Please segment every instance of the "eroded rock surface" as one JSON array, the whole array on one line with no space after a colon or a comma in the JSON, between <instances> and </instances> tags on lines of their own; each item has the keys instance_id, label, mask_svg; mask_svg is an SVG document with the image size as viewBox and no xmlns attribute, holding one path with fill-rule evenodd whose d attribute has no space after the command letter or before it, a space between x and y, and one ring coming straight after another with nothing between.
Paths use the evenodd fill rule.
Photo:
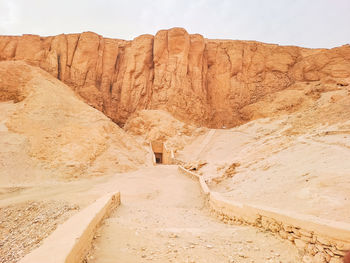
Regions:
<instances>
[{"instance_id":1,"label":"eroded rock surface","mask_svg":"<svg viewBox=\"0 0 350 263\"><path fill-rule=\"evenodd\" d=\"M183 121L211 127L230 127L248 121L250 116L240 111L245 106L255 103L268 94L283 90L300 81L318 81L322 79L333 78L341 80L350 76L350 45L329 49L308 49L290 46L281 46L250 41L222 40L214 40L206 39L197 34L191 35L181 28L174 28L167 30L161 30L155 35L142 35L131 41L105 38L92 32L44 37L34 35L14 36L0 36L0 60L24 60L45 70L70 86L91 105L103 112L117 123L123 125L132 112L144 109L164 109Z\"/></svg>"}]
</instances>

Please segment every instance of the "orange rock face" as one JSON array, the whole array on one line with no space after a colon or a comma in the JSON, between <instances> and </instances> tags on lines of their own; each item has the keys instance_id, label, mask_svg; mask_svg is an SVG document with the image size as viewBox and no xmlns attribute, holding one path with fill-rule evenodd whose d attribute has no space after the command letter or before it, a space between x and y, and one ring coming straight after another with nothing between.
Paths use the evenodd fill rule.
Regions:
<instances>
[{"instance_id":1,"label":"orange rock face","mask_svg":"<svg viewBox=\"0 0 350 263\"><path fill-rule=\"evenodd\" d=\"M131 41L104 38L92 32L44 37L32 35L0 37L0 60L24 60L45 70L67 84L87 102L104 113L121 126L133 112L143 109L159 109L166 110L181 120L200 125L219 128L223 126L230 127L245 121L240 109L259 100L267 94L285 89L298 81L315 81L327 78L350 78L350 45L332 49L308 49L290 46L281 46L250 41L222 40L208 40L197 34L189 35L182 27L159 31L156 35L142 35Z\"/></svg>"}]
</instances>

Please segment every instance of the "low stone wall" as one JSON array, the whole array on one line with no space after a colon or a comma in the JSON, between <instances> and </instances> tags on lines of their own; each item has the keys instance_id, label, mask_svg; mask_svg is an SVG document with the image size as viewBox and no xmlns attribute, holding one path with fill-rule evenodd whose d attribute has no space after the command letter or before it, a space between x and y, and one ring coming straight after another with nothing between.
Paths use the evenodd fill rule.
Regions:
<instances>
[{"instance_id":1,"label":"low stone wall","mask_svg":"<svg viewBox=\"0 0 350 263\"><path fill-rule=\"evenodd\" d=\"M173 164L173 161L174 155L173 151L168 149L165 143L163 145L163 163L166 164Z\"/></svg>"},{"instance_id":2,"label":"low stone wall","mask_svg":"<svg viewBox=\"0 0 350 263\"><path fill-rule=\"evenodd\" d=\"M50 236L46 238L41 246L24 257L19 263L75 263L82 262L86 254L90 248L93 237L97 228L105 217L115 208L120 205L120 192L116 193L110 193L97 200L92 204L73 216L55 230Z\"/></svg>"},{"instance_id":3,"label":"low stone wall","mask_svg":"<svg viewBox=\"0 0 350 263\"><path fill-rule=\"evenodd\" d=\"M269 207L258 206L245 204L226 199L219 193L210 191L204 179L198 175L179 166L179 171L184 174L199 181L203 193L207 196L208 204L213 213L220 219L226 223L235 224L243 224L255 226L271 232L280 237L289 240L305 253L304 262L329 262L333 263L342 262L342 258L350 248L350 224L346 223L322 219L314 216L298 214Z\"/></svg>"},{"instance_id":4,"label":"low stone wall","mask_svg":"<svg viewBox=\"0 0 350 263\"><path fill-rule=\"evenodd\" d=\"M153 149L151 141L149 144L150 150L152 157L152 161L153 165L156 165L156 159Z\"/></svg>"}]
</instances>

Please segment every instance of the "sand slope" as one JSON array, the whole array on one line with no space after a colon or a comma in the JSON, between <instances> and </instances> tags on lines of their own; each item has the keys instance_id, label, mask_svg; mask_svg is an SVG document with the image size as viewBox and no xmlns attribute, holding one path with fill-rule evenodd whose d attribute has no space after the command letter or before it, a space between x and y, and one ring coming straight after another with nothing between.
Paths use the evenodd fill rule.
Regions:
<instances>
[{"instance_id":1,"label":"sand slope","mask_svg":"<svg viewBox=\"0 0 350 263\"><path fill-rule=\"evenodd\" d=\"M212 181L211 188L222 193L229 198L248 203L266 205L286 210L313 215L334 220L350 222L350 106L349 85L345 82L341 83L331 82L316 82L311 84L307 83L299 83L292 89L281 92L249 106L255 120L241 126L227 130L216 130L208 144L203 146L201 141L197 140L186 148L179 157L185 160L191 159L194 149L204 147L200 155L196 158L208 163L198 171L208 177L219 177Z\"/></svg>"},{"instance_id":2,"label":"sand slope","mask_svg":"<svg viewBox=\"0 0 350 263\"><path fill-rule=\"evenodd\" d=\"M97 110L89 106L77 97L71 89L61 82L39 68L33 67L21 62L0 62L0 184L23 183L31 183L51 178L68 179L93 175L105 175L111 172L123 172L138 168L151 160L144 149L136 144L134 140L108 118Z\"/></svg>"}]
</instances>

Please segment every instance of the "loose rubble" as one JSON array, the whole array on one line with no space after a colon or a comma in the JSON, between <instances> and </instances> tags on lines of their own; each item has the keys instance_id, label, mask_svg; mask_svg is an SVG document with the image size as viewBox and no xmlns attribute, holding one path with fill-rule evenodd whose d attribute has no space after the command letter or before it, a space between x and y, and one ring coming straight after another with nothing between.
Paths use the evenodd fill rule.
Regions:
<instances>
[{"instance_id":1,"label":"loose rubble","mask_svg":"<svg viewBox=\"0 0 350 263\"><path fill-rule=\"evenodd\" d=\"M29 201L24 203L16 204L0 208L0 263L12 263L16 262L35 248L40 246L42 240L46 238L51 232L55 230L58 225L62 223L79 210L79 207L65 202L53 201L45 201L37 202Z\"/></svg>"}]
</instances>

